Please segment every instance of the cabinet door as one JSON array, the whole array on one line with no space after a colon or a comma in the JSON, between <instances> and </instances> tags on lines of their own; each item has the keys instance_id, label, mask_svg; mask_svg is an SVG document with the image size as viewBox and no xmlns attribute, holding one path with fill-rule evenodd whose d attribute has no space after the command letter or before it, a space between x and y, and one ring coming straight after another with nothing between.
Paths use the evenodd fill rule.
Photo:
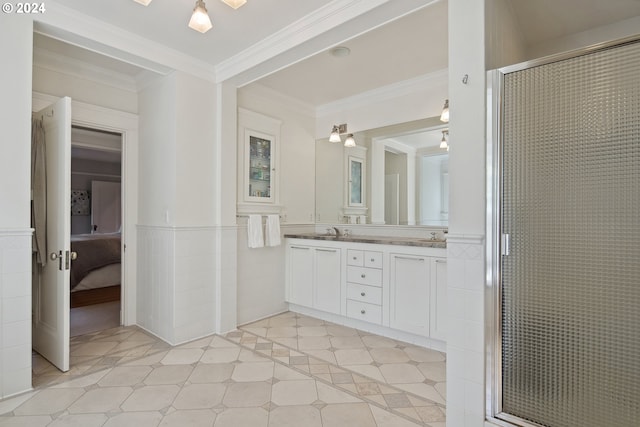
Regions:
<instances>
[{"instance_id":1,"label":"cabinet door","mask_svg":"<svg viewBox=\"0 0 640 427\"><path fill-rule=\"evenodd\" d=\"M341 300L341 253L340 249L334 248L317 248L314 251L315 257L314 308L336 314L340 314Z\"/></svg>"},{"instance_id":2,"label":"cabinet door","mask_svg":"<svg viewBox=\"0 0 640 427\"><path fill-rule=\"evenodd\" d=\"M245 191L245 200L255 202L262 202L273 203L274 199L272 192L273 188L275 172L274 156L275 148L275 138L269 135L247 130L246 135L247 164L246 177L248 185Z\"/></svg>"},{"instance_id":3,"label":"cabinet door","mask_svg":"<svg viewBox=\"0 0 640 427\"><path fill-rule=\"evenodd\" d=\"M432 338L446 340L445 326L447 305L447 266L445 258L431 258L431 303L430 334Z\"/></svg>"},{"instance_id":4,"label":"cabinet door","mask_svg":"<svg viewBox=\"0 0 640 427\"><path fill-rule=\"evenodd\" d=\"M288 290L288 301L292 303L308 307L312 307L313 299L313 295L312 291L313 287L313 248L305 246L292 245L288 247L288 261L289 261L287 278Z\"/></svg>"},{"instance_id":5,"label":"cabinet door","mask_svg":"<svg viewBox=\"0 0 640 427\"><path fill-rule=\"evenodd\" d=\"M427 257L397 254L390 254L390 327L425 336L429 336L430 303L430 263Z\"/></svg>"}]
</instances>

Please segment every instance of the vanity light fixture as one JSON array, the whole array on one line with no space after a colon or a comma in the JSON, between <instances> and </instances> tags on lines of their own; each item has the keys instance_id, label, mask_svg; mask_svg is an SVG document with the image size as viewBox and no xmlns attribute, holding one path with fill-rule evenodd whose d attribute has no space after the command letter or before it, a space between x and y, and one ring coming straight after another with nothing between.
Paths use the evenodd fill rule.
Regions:
<instances>
[{"instance_id":1,"label":"vanity light fixture","mask_svg":"<svg viewBox=\"0 0 640 427\"><path fill-rule=\"evenodd\" d=\"M188 26L193 29L201 33L205 33L212 28L212 24L207 11L205 4L203 0L196 0L196 4L194 8L193 13L189 22Z\"/></svg>"},{"instance_id":2,"label":"vanity light fixture","mask_svg":"<svg viewBox=\"0 0 640 427\"><path fill-rule=\"evenodd\" d=\"M441 121L447 123L449 122L449 101L450 100L446 99L444 105L440 118Z\"/></svg>"},{"instance_id":3,"label":"vanity light fixture","mask_svg":"<svg viewBox=\"0 0 640 427\"><path fill-rule=\"evenodd\" d=\"M348 134L347 138L345 139L344 146L345 147L351 148L356 146L356 144L353 134Z\"/></svg>"},{"instance_id":4,"label":"vanity light fixture","mask_svg":"<svg viewBox=\"0 0 640 427\"><path fill-rule=\"evenodd\" d=\"M347 131L347 125L345 124L342 124L338 125L334 125L330 134L329 141L333 143L337 143L342 141L341 140L340 135L346 133Z\"/></svg>"},{"instance_id":5,"label":"vanity light fixture","mask_svg":"<svg viewBox=\"0 0 640 427\"><path fill-rule=\"evenodd\" d=\"M153 0L133 0L136 2L145 6L148 6L151 2Z\"/></svg>"},{"instance_id":6,"label":"vanity light fixture","mask_svg":"<svg viewBox=\"0 0 640 427\"><path fill-rule=\"evenodd\" d=\"M439 147L442 149L447 149L445 150L449 151L449 145L446 139L446 136L448 136L448 130L443 130L442 133L442 139Z\"/></svg>"}]
</instances>

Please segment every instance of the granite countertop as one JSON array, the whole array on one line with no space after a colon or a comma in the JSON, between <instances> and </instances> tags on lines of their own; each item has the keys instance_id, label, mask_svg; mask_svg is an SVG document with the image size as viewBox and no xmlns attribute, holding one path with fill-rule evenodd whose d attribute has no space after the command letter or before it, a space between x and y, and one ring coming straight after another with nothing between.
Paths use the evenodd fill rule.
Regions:
<instances>
[{"instance_id":1,"label":"granite countertop","mask_svg":"<svg viewBox=\"0 0 640 427\"><path fill-rule=\"evenodd\" d=\"M428 238L400 237L378 236L361 236L357 235L339 236L316 233L301 233L299 234L285 234L284 238L293 238L319 240L343 242L365 243L394 245L413 246L436 248L446 249L446 241L442 240L435 240Z\"/></svg>"}]
</instances>

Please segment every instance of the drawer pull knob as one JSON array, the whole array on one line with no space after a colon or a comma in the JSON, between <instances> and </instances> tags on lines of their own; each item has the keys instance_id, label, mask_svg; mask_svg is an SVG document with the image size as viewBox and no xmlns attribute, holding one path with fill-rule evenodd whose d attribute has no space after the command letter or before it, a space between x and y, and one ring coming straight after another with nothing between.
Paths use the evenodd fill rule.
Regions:
<instances>
[{"instance_id":1,"label":"drawer pull knob","mask_svg":"<svg viewBox=\"0 0 640 427\"><path fill-rule=\"evenodd\" d=\"M361 274L361 278L365 278L367 276L364 274L365 273Z\"/></svg>"},{"instance_id":2,"label":"drawer pull knob","mask_svg":"<svg viewBox=\"0 0 640 427\"><path fill-rule=\"evenodd\" d=\"M357 260L357 256L356 258L354 255L353 260Z\"/></svg>"},{"instance_id":3,"label":"drawer pull knob","mask_svg":"<svg viewBox=\"0 0 640 427\"><path fill-rule=\"evenodd\" d=\"M371 262L374 262L376 260L373 258L371 258Z\"/></svg>"},{"instance_id":4,"label":"drawer pull knob","mask_svg":"<svg viewBox=\"0 0 640 427\"><path fill-rule=\"evenodd\" d=\"M365 292L361 292L361 296L364 297L365 296Z\"/></svg>"},{"instance_id":5,"label":"drawer pull knob","mask_svg":"<svg viewBox=\"0 0 640 427\"><path fill-rule=\"evenodd\" d=\"M363 308L360 312L362 313L360 314L365 314L366 313L364 309Z\"/></svg>"}]
</instances>

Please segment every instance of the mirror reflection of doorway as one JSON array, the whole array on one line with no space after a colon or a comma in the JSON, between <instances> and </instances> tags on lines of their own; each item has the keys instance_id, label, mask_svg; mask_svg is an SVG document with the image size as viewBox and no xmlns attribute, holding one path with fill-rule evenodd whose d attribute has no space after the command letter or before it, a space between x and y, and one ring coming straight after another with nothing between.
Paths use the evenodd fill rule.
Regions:
<instances>
[{"instance_id":1,"label":"mirror reflection of doorway","mask_svg":"<svg viewBox=\"0 0 640 427\"><path fill-rule=\"evenodd\" d=\"M399 174L387 174L385 177L385 206L385 224L391 224L395 225L399 224L399 200L400 178Z\"/></svg>"}]
</instances>

